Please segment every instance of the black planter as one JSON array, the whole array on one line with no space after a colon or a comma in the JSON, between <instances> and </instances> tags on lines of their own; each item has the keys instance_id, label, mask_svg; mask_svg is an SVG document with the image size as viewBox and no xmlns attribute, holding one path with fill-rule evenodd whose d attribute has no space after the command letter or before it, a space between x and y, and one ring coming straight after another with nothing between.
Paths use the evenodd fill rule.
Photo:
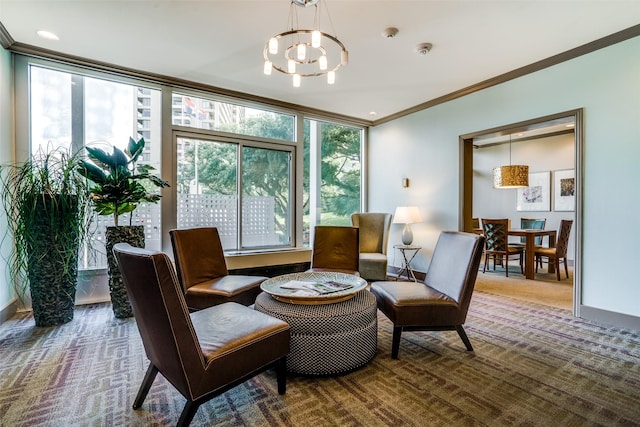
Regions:
<instances>
[{"instance_id":1,"label":"black planter","mask_svg":"<svg viewBox=\"0 0 640 427\"><path fill-rule=\"evenodd\" d=\"M28 256L28 274L33 313L36 326L53 326L67 323L73 319L78 269L78 259L80 239L80 221L78 213L78 199L74 196L46 195L38 194L26 202L22 209L32 211L30 223L30 241L25 242Z\"/></svg>"},{"instance_id":2,"label":"black planter","mask_svg":"<svg viewBox=\"0 0 640 427\"><path fill-rule=\"evenodd\" d=\"M109 283L109 287L113 311L116 318L125 318L132 317L133 313L121 275L112 251L114 245L118 243L128 243L133 246L137 247L144 248L145 244L144 226L113 226L106 229L106 248L108 264Z\"/></svg>"}]
</instances>

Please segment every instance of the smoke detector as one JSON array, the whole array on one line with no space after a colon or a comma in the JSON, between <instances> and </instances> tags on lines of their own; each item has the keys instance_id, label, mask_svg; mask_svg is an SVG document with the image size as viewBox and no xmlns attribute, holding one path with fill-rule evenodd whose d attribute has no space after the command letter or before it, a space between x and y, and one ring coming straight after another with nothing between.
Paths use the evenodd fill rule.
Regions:
<instances>
[{"instance_id":1,"label":"smoke detector","mask_svg":"<svg viewBox=\"0 0 640 427\"><path fill-rule=\"evenodd\" d=\"M399 31L398 28L394 27L387 27L382 31L381 35L386 38L393 38L397 35Z\"/></svg>"},{"instance_id":2,"label":"smoke detector","mask_svg":"<svg viewBox=\"0 0 640 427\"><path fill-rule=\"evenodd\" d=\"M432 48L432 44L430 43L420 43L422 44L418 44L415 48L415 52L422 56L423 56L427 55Z\"/></svg>"}]
</instances>

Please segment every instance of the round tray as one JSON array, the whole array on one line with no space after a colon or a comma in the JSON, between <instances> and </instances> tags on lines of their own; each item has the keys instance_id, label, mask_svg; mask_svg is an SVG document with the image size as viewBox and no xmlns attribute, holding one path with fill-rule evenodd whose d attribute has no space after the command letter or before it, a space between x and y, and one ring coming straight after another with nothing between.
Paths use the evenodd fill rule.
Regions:
<instances>
[{"instance_id":1,"label":"round tray","mask_svg":"<svg viewBox=\"0 0 640 427\"><path fill-rule=\"evenodd\" d=\"M358 292L366 288L367 284L366 280L357 276L344 273L334 272L303 272L283 275L268 279L261 284L261 289L279 301L296 304L316 305L317 304L329 304L344 301L350 299ZM291 281L297 281L317 283L325 283L330 281L351 286L350 288L325 294L313 295L295 295L296 289L281 288L281 286Z\"/></svg>"}]
</instances>

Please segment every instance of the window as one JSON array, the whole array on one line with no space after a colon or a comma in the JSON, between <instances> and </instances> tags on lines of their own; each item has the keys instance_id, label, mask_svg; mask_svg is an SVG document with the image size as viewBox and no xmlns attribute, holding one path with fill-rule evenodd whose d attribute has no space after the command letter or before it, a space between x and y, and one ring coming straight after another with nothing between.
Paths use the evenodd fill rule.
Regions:
<instances>
[{"instance_id":1,"label":"window","mask_svg":"<svg viewBox=\"0 0 640 427\"><path fill-rule=\"evenodd\" d=\"M56 70L30 65L30 116L31 152L62 147L76 151L82 150L85 145L103 145L109 150L107 143L124 149L130 137L145 137L146 145L142 161L155 167L160 174L160 91ZM146 247L160 250L161 225L159 204L146 204L138 207L130 219L133 224L145 225ZM81 268L107 268L104 244L105 227L113 225L113 217L96 216L94 222L96 229L92 250L85 249L81 257ZM125 215L120 221L127 224L130 216Z\"/></svg>"},{"instance_id":2,"label":"window","mask_svg":"<svg viewBox=\"0 0 640 427\"><path fill-rule=\"evenodd\" d=\"M244 146L239 143L231 143L199 138L191 138L180 136L177 140L177 220L178 228L217 226L224 250L250 249L291 245L291 172L292 157L290 151ZM243 169L242 174L238 174L240 162Z\"/></svg>"},{"instance_id":3,"label":"window","mask_svg":"<svg viewBox=\"0 0 640 427\"><path fill-rule=\"evenodd\" d=\"M220 96L140 82L133 80L17 55L17 68L30 77L20 88L31 103L24 108L24 135L17 139L27 141L31 150L69 147L80 152L87 144L110 143L123 148L129 137L144 137L148 146L140 160L152 165L175 192L175 205L164 209L166 218L160 218L160 204L138 207L131 219L132 223L146 225L147 248L160 250L168 246L160 240L167 235L168 227L215 226L219 228L225 251L250 251L269 248L277 249L308 244L310 231L316 224L349 225L351 213L361 210L361 146L364 133L362 128L303 117L298 112L247 104L243 101L234 102ZM105 227L113 222L110 217L96 217L96 254L86 251L80 268L102 268L106 266L103 242ZM162 99L170 96L169 111L162 112ZM175 169L161 171L161 164L176 164ZM171 140L162 140L162 135L171 135ZM163 157L175 155L175 162ZM164 115L171 119L162 123Z\"/></svg>"},{"instance_id":4,"label":"window","mask_svg":"<svg viewBox=\"0 0 640 427\"><path fill-rule=\"evenodd\" d=\"M316 225L351 225L350 215L355 212L359 212L361 204L361 151L362 129L321 121L304 119L304 151L305 155L304 194L304 223L303 227L304 243L308 245L310 230Z\"/></svg>"},{"instance_id":5,"label":"window","mask_svg":"<svg viewBox=\"0 0 640 427\"><path fill-rule=\"evenodd\" d=\"M295 131L294 122L295 116L285 114L206 99L189 95L174 93L172 98L173 124L203 129L214 130L237 134L290 141L294 141Z\"/></svg>"}]
</instances>

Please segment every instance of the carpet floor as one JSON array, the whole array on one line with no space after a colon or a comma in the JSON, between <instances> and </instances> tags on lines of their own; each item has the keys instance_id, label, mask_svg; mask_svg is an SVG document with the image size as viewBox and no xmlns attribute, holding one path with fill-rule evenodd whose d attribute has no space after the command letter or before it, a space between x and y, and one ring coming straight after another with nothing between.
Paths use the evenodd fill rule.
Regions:
<instances>
[{"instance_id":1,"label":"carpet floor","mask_svg":"<svg viewBox=\"0 0 640 427\"><path fill-rule=\"evenodd\" d=\"M192 426L501 426L625 426L640 425L640 332L601 325L573 317L567 310L530 303L481 291L475 291L465 328L476 350L468 353L455 332L405 332L401 342L399 360L390 359L391 323L379 313L378 354L367 366L345 375L319 378L289 375L286 395L277 395L275 373L268 371L199 407ZM133 410L131 405L148 363L133 319L115 320L109 304L77 306L74 321L58 327L36 328L30 313L20 313L0 326L0 426L174 426L185 400L159 375L141 409Z\"/></svg>"}]
</instances>

